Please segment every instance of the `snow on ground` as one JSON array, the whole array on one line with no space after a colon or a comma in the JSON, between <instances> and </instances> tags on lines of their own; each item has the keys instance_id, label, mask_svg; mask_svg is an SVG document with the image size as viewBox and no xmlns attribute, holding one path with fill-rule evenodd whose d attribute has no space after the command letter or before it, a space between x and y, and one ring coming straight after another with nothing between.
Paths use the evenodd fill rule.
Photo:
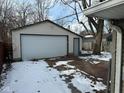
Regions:
<instances>
[{"instance_id":1,"label":"snow on ground","mask_svg":"<svg viewBox=\"0 0 124 93\"><path fill-rule=\"evenodd\" d=\"M99 64L101 62L97 61L93 61L93 64Z\"/></svg>"},{"instance_id":2,"label":"snow on ground","mask_svg":"<svg viewBox=\"0 0 124 93\"><path fill-rule=\"evenodd\" d=\"M76 67L68 64L68 63L74 61L73 60L69 60L65 61L59 61L55 63L57 64L52 67L57 67L58 66L65 65L63 66L67 68L68 69L60 72L62 76L63 75L69 75L74 73L77 72L73 69ZM70 70L70 68L71 68L71 69Z\"/></svg>"},{"instance_id":3,"label":"snow on ground","mask_svg":"<svg viewBox=\"0 0 124 93\"><path fill-rule=\"evenodd\" d=\"M71 82L75 87L83 93L87 92L88 93L97 93L93 90L101 91L99 90L105 90L106 89L106 85L105 85L101 82L97 82L97 80L95 85L94 82L90 79L85 76L85 75L89 75L85 72L80 70L75 68L76 69L70 69L62 71L60 71L60 75L72 75L74 77ZM57 64L59 64L59 66L62 65L68 65L66 66L70 65L67 63L72 61L58 61L55 66L54 64L55 67ZM80 74L83 73L84 73L84 75Z\"/></svg>"},{"instance_id":4,"label":"snow on ground","mask_svg":"<svg viewBox=\"0 0 124 93\"><path fill-rule=\"evenodd\" d=\"M88 60L91 59L101 60L106 61L110 61L110 60L112 57L111 53L107 52L101 52L101 55L94 55L84 56L80 56L79 58ZM86 53L89 53L87 52L83 51ZM94 62L96 62L95 60Z\"/></svg>"},{"instance_id":5,"label":"snow on ground","mask_svg":"<svg viewBox=\"0 0 124 93\"><path fill-rule=\"evenodd\" d=\"M51 68L50 70L47 66L49 66L44 61L34 62L28 61L30 62L23 62L13 63L12 66L12 70L7 73L7 80L6 78L4 86L0 89L0 93L71 93L69 89L67 88L67 84L63 81L62 80L59 76L59 72L56 70Z\"/></svg>"},{"instance_id":6,"label":"snow on ground","mask_svg":"<svg viewBox=\"0 0 124 93\"><path fill-rule=\"evenodd\" d=\"M92 83L92 79L91 81L90 79L83 76L79 73L74 75L74 79L72 79L72 84L75 86L79 86L77 88L83 93L97 93L93 90L97 90L98 91L106 89L106 86L101 82L96 82L96 84Z\"/></svg>"},{"instance_id":7,"label":"snow on ground","mask_svg":"<svg viewBox=\"0 0 124 93\"><path fill-rule=\"evenodd\" d=\"M74 70L75 66L69 65L68 63L73 61L74 60L69 60L67 61L59 61L55 63L57 64L52 67L56 67L59 66L64 65L64 67L69 68L73 68Z\"/></svg>"},{"instance_id":8,"label":"snow on ground","mask_svg":"<svg viewBox=\"0 0 124 93\"><path fill-rule=\"evenodd\" d=\"M69 60L67 61L60 61L55 64L57 65L54 65L54 67L62 65L68 65L66 64L73 61L74 60Z\"/></svg>"},{"instance_id":9,"label":"snow on ground","mask_svg":"<svg viewBox=\"0 0 124 93\"><path fill-rule=\"evenodd\" d=\"M81 53L84 54L92 54L92 51L88 51L82 50Z\"/></svg>"},{"instance_id":10,"label":"snow on ground","mask_svg":"<svg viewBox=\"0 0 124 93\"><path fill-rule=\"evenodd\" d=\"M52 67L56 67L59 66L64 65L69 68L69 69L61 71L58 71L54 68L50 68L46 62L42 60L40 61L35 61L17 62L12 64L12 68L11 70L7 72L7 79L4 80L4 86L0 89L0 93L71 93L71 91L68 87L68 84L63 81L67 78L63 77L60 78L60 75L73 75L73 77L70 83L72 83L77 89L83 93L87 92L88 93L97 93L93 91L96 90L102 90L106 89L106 86L101 82L96 82L96 84L93 83L91 79L88 78L84 75L82 75L80 70L75 68L75 67L68 64L70 62L72 62L72 60L64 61L60 61L56 63L57 64Z\"/></svg>"},{"instance_id":11,"label":"snow on ground","mask_svg":"<svg viewBox=\"0 0 124 93\"><path fill-rule=\"evenodd\" d=\"M76 72L76 71L72 69L73 70L67 70L59 72L62 74L60 75L70 75Z\"/></svg>"}]
</instances>

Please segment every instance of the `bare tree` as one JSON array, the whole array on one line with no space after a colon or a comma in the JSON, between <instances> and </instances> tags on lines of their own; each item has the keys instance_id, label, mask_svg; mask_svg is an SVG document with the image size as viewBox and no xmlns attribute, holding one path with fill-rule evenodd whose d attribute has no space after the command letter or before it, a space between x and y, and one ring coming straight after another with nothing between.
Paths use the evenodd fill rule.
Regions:
<instances>
[{"instance_id":1,"label":"bare tree","mask_svg":"<svg viewBox=\"0 0 124 93\"><path fill-rule=\"evenodd\" d=\"M68 6L72 9L73 13L75 16L75 17L79 24L80 24L84 27L86 32L88 33L89 31L88 27L86 26L85 21L84 23L81 19L80 21L79 15L81 11L83 14L83 8L80 2L80 0L61 0L63 3L64 4Z\"/></svg>"},{"instance_id":2,"label":"bare tree","mask_svg":"<svg viewBox=\"0 0 124 93\"><path fill-rule=\"evenodd\" d=\"M96 31L95 35L94 33L95 39L96 42L94 44L93 54L100 54L101 50L101 45L103 32L104 24L104 20L99 18L89 17L88 16L88 21L92 32L93 30L92 29L92 25L95 27ZM90 6L88 5L86 0L82 0L82 4L84 8L85 9L89 7ZM89 4L90 4L91 0L89 0ZM105 0L99 0L101 2Z\"/></svg>"},{"instance_id":3,"label":"bare tree","mask_svg":"<svg viewBox=\"0 0 124 93\"><path fill-rule=\"evenodd\" d=\"M63 26L67 25L67 21L63 19L61 20L56 20L56 23L59 24L59 25L65 27Z\"/></svg>"},{"instance_id":4,"label":"bare tree","mask_svg":"<svg viewBox=\"0 0 124 93\"><path fill-rule=\"evenodd\" d=\"M6 40L7 40L8 31L12 28L14 27L15 18L14 17L14 13L13 9L14 11L13 4L12 0L0 0L0 29L2 36L3 39Z\"/></svg>"},{"instance_id":5,"label":"bare tree","mask_svg":"<svg viewBox=\"0 0 124 93\"><path fill-rule=\"evenodd\" d=\"M31 3L29 1L25 0L21 1L23 2L17 3L16 4L16 12L17 22L18 26L26 26L24 25L29 24L30 20L30 16L33 14L32 7Z\"/></svg>"},{"instance_id":6,"label":"bare tree","mask_svg":"<svg viewBox=\"0 0 124 93\"><path fill-rule=\"evenodd\" d=\"M14 4L12 0L0 0L0 37L2 37L4 48L3 47L4 55L4 61L10 65L10 62L12 58L12 54L11 50L12 50L11 44L11 40L10 29L14 28L15 23L16 19L15 21L15 16L13 4Z\"/></svg>"},{"instance_id":7,"label":"bare tree","mask_svg":"<svg viewBox=\"0 0 124 93\"><path fill-rule=\"evenodd\" d=\"M59 1L57 0L35 0L35 7L34 5L35 12L35 16L34 17L35 21L42 21L48 19L49 11L50 9L54 7L54 5Z\"/></svg>"},{"instance_id":8,"label":"bare tree","mask_svg":"<svg viewBox=\"0 0 124 93\"><path fill-rule=\"evenodd\" d=\"M101 50L102 35L103 34L104 20L102 19L91 17L87 17L87 20L90 28L87 27L83 21L84 20L80 20L78 13L81 12L83 13L83 9L85 9L89 7L90 5L91 7L91 0L88 1L90 2L86 2L89 0L61 0L64 4L69 6L74 12L77 20L78 22L78 23L82 24L82 26L86 29L84 30L88 33L90 30L95 38L95 40L93 52L95 54L100 54Z\"/></svg>"}]
</instances>

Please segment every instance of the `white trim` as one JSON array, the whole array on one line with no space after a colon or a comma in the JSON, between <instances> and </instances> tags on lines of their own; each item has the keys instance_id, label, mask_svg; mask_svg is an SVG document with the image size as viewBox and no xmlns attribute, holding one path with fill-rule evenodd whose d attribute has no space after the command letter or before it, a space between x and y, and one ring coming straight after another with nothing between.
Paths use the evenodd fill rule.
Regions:
<instances>
[{"instance_id":1,"label":"white trim","mask_svg":"<svg viewBox=\"0 0 124 93\"><path fill-rule=\"evenodd\" d=\"M124 4L124 0L111 0L107 1L101 2L96 5L90 7L86 9L84 9L84 14L87 15L91 15L100 11L110 8L115 7L119 5Z\"/></svg>"},{"instance_id":2,"label":"white trim","mask_svg":"<svg viewBox=\"0 0 124 93\"><path fill-rule=\"evenodd\" d=\"M115 75L115 89L114 93L120 93L120 88L121 86L120 85L121 81L120 83L121 79L120 81L121 77L121 59L122 55L121 57L122 53L122 33L120 28L116 26L112 26L112 29L117 32L117 37L116 50L116 66L115 70L116 68L115 72L116 70Z\"/></svg>"},{"instance_id":3,"label":"white trim","mask_svg":"<svg viewBox=\"0 0 124 93\"><path fill-rule=\"evenodd\" d=\"M123 68L123 74L122 79L124 82L124 65Z\"/></svg>"},{"instance_id":4,"label":"white trim","mask_svg":"<svg viewBox=\"0 0 124 93\"><path fill-rule=\"evenodd\" d=\"M116 85L115 89L115 93L119 93L120 89L120 82L121 76L120 78L121 74L121 58L122 52L121 54L122 48L121 49L122 43L122 34L119 32L117 32L117 43L118 41L117 45L116 58L116 70L115 83L115 87Z\"/></svg>"}]
</instances>

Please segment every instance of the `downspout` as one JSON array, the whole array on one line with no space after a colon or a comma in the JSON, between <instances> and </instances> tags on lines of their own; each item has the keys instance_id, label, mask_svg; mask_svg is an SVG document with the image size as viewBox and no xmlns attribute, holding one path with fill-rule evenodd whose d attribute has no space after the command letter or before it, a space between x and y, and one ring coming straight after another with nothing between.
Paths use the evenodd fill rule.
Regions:
<instances>
[{"instance_id":1,"label":"downspout","mask_svg":"<svg viewBox=\"0 0 124 93\"><path fill-rule=\"evenodd\" d=\"M115 79L114 82L114 86L113 90L114 88L114 93L121 93L122 78L122 65L123 67L122 62L122 31L120 27L110 24L110 27L112 30L117 32L117 42L119 43L116 43L116 48L114 53L116 53L115 56L116 54L115 66L115 70L114 75L113 75Z\"/></svg>"}]
</instances>

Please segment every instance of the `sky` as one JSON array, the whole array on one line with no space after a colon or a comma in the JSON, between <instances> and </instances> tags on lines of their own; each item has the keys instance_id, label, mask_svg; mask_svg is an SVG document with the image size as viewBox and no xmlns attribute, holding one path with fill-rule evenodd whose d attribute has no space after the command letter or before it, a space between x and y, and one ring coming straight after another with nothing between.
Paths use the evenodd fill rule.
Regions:
<instances>
[{"instance_id":1,"label":"sky","mask_svg":"<svg viewBox=\"0 0 124 93\"><path fill-rule=\"evenodd\" d=\"M58 3L55 7L50 10L50 17L52 21L53 19L53 21L60 18L67 16L74 13L74 11L66 5L65 5L62 3ZM77 33L80 33L80 31L84 31L85 30L83 26L78 23L76 19L76 16L75 15L73 16L62 19L65 21L66 21L67 24L65 25L64 26L69 29ZM85 22L86 20L87 19L83 17L83 13L81 13L80 15L79 13L79 18ZM69 27L71 28L68 28Z\"/></svg>"},{"instance_id":2,"label":"sky","mask_svg":"<svg viewBox=\"0 0 124 93\"><path fill-rule=\"evenodd\" d=\"M71 9L67 6L59 2L57 2L59 3L55 5L55 7L50 10L50 16L53 16L54 19L53 20L64 17L65 16L69 15L73 13L72 9ZM69 17L68 18L69 20Z\"/></svg>"},{"instance_id":3,"label":"sky","mask_svg":"<svg viewBox=\"0 0 124 93\"><path fill-rule=\"evenodd\" d=\"M74 13L74 12L71 8L66 5L65 5L61 2L60 1L62 0L59 0L57 4L52 8L50 9L48 18L53 21L56 22L55 20L69 15ZM80 32L85 30L85 29L82 25L77 22L75 14L74 16L68 17L63 19L64 23L66 23L64 26L64 27L69 29L73 31L73 32L80 33ZM87 27L89 28L88 21L87 23L87 19L83 14L82 12L80 15L79 13L79 19L84 22ZM34 0L15 0L20 2L23 1L28 1L33 4L34 4ZM97 1L99 0L95 0L93 1ZM80 12L82 11L77 11ZM55 0L51 0L53 1ZM61 21L60 19L59 21Z\"/></svg>"},{"instance_id":4,"label":"sky","mask_svg":"<svg viewBox=\"0 0 124 93\"><path fill-rule=\"evenodd\" d=\"M62 0L59 0L57 4L52 8L50 9L48 18L53 21L56 22L55 20L69 15L74 13L74 12L71 8L66 5L65 5L61 2L60 1ZM64 23L66 23L64 26L64 27L69 29L73 31L73 32L80 33L80 31L81 31L85 30L83 26L82 28L82 25L78 24L78 22L76 20L76 16L74 15L70 17L68 17L63 19ZM14 0L17 1L16 3L19 4L18 2L19 2L22 3L20 2L26 1L32 3L34 6L34 0ZM81 16L83 16L82 12L80 15L80 19L83 19L81 20L86 21L86 19ZM55 0L51 0L53 1ZM79 10L78 12L80 12Z\"/></svg>"}]
</instances>

